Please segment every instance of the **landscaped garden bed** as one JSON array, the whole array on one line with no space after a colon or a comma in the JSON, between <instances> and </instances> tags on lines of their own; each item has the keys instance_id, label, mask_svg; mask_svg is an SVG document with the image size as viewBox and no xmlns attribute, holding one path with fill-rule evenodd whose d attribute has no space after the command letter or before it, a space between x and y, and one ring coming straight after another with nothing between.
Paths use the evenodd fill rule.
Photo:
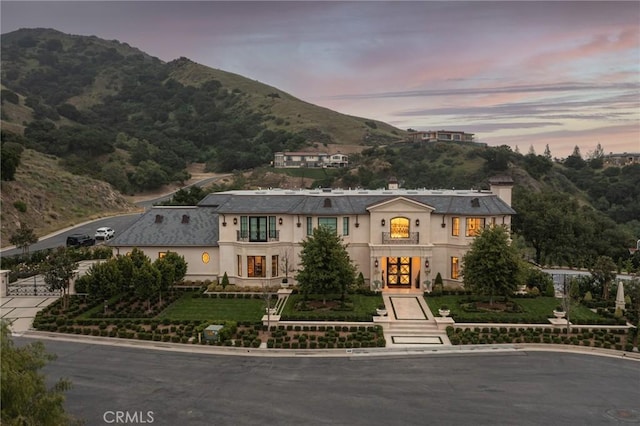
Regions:
<instances>
[{"instance_id":1,"label":"landscaped garden bed","mask_svg":"<svg viewBox=\"0 0 640 426\"><path fill-rule=\"evenodd\" d=\"M92 336L144 340L163 342L258 348L264 341L268 348L293 349L306 349L384 347L386 343L380 326L286 325L273 325L269 327L261 323L266 303L265 294L239 292L209 293L187 290L173 290L163 296L163 301L153 298L148 302L128 293L115 296L106 301L97 300L77 295L69 297L69 307L64 311L61 299L39 312L33 325L37 330ZM375 311L376 303L382 300L380 296L349 295L346 307L349 311L362 312L369 310ZM342 310L333 315L330 308L336 304L331 302L315 311L315 319L340 320ZM202 331L211 324L224 324L217 341L202 340ZM371 314L362 319L371 321ZM312 296L310 305L314 304Z\"/></svg>"},{"instance_id":2,"label":"landscaped garden bed","mask_svg":"<svg viewBox=\"0 0 640 426\"><path fill-rule=\"evenodd\" d=\"M382 296L378 294L364 294L355 293L351 294L347 294L343 302L339 296L318 296L310 295L306 298L300 294L292 294L287 302L281 315L281 320L288 321L333 321L356 322L368 322L372 321L372 317L376 315L376 309L383 301Z\"/></svg>"},{"instance_id":3,"label":"landscaped garden bed","mask_svg":"<svg viewBox=\"0 0 640 426\"><path fill-rule=\"evenodd\" d=\"M432 295L424 297L432 312L436 312L443 306L449 308L451 317L458 323L503 323L544 324L548 323L559 303L558 298L539 296L540 297L515 296L506 300L502 298L498 299L491 305L486 297L464 294ZM570 319L573 324L581 324L623 325L627 322L622 318L616 318L606 310L595 312L579 303L571 303Z\"/></svg>"},{"instance_id":4,"label":"landscaped garden bed","mask_svg":"<svg viewBox=\"0 0 640 426\"><path fill-rule=\"evenodd\" d=\"M452 345L483 344L543 343L552 344L559 344L631 351L633 350L633 342L634 330L589 328L573 328L569 334L566 328L547 328L485 327L464 328L449 326L446 331Z\"/></svg>"}]
</instances>

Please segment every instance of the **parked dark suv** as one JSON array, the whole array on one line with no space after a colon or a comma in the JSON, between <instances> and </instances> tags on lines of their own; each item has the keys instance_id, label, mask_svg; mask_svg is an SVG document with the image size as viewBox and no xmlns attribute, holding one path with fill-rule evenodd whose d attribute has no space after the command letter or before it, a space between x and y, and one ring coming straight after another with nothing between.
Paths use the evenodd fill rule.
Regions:
<instances>
[{"instance_id":1,"label":"parked dark suv","mask_svg":"<svg viewBox=\"0 0 640 426\"><path fill-rule=\"evenodd\" d=\"M95 245L95 239L86 234L72 234L67 237L66 243L67 247L72 247L91 246Z\"/></svg>"}]
</instances>

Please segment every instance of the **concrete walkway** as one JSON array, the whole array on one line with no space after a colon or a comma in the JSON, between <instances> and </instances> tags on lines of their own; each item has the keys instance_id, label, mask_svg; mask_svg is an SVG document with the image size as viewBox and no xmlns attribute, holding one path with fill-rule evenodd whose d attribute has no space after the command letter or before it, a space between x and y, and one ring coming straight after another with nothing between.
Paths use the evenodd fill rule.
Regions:
<instances>
[{"instance_id":1,"label":"concrete walkway","mask_svg":"<svg viewBox=\"0 0 640 426\"><path fill-rule=\"evenodd\" d=\"M383 299L388 313L386 321L377 321L383 327L387 348L433 348L451 344L444 330L439 329L434 317L421 294L404 294L383 293Z\"/></svg>"}]
</instances>

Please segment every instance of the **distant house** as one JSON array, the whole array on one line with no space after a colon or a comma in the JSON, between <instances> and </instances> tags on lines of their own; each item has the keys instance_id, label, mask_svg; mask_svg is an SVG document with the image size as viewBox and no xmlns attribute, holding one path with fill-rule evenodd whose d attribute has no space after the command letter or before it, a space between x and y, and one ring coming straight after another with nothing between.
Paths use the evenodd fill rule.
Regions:
<instances>
[{"instance_id":1,"label":"distant house","mask_svg":"<svg viewBox=\"0 0 640 426\"><path fill-rule=\"evenodd\" d=\"M640 164L640 153L628 153L611 153L603 157L605 167L606 166L616 166L620 167L632 164Z\"/></svg>"},{"instance_id":2,"label":"distant house","mask_svg":"<svg viewBox=\"0 0 640 426\"><path fill-rule=\"evenodd\" d=\"M474 134L457 131L437 130L439 131L420 131L409 133L408 136L409 140L413 142L474 142Z\"/></svg>"},{"instance_id":3,"label":"distant house","mask_svg":"<svg viewBox=\"0 0 640 426\"><path fill-rule=\"evenodd\" d=\"M278 152L274 154L274 160L273 165L277 168L319 168L334 167L339 168L348 166L348 156L341 154L332 154L316 152Z\"/></svg>"}]
</instances>

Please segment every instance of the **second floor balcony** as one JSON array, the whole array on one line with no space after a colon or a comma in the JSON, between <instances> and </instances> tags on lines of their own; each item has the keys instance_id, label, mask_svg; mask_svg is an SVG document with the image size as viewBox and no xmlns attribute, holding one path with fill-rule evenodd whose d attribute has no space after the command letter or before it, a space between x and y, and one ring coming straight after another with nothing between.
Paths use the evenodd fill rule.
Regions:
<instances>
[{"instance_id":1,"label":"second floor balcony","mask_svg":"<svg viewBox=\"0 0 640 426\"><path fill-rule=\"evenodd\" d=\"M279 241L279 230L271 230L267 232L259 232L241 231L236 231L237 235L237 241L242 242L268 242Z\"/></svg>"},{"instance_id":2,"label":"second floor balcony","mask_svg":"<svg viewBox=\"0 0 640 426\"><path fill-rule=\"evenodd\" d=\"M396 237L395 234L392 238L392 232L382 232L382 243L385 244L419 244L419 232L409 232L407 237Z\"/></svg>"}]
</instances>

